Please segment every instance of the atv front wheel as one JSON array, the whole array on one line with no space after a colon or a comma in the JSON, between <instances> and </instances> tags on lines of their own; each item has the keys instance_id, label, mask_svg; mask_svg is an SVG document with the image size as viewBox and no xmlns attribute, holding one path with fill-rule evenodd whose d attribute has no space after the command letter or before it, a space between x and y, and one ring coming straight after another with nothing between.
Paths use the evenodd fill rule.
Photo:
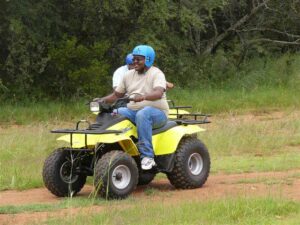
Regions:
<instances>
[{"instance_id":1,"label":"atv front wheel","mask_svg":"<svg viewBox=\"0 0 300 225\"><path fill-rule=\"evenodd\" d=\"M174 167L171 173L168 173L167 176L172 185L178 188L185 189L189 189L201 187L206 181L209 175L210 169L210 157L207 149L205 145L201 141L196 138L192 137L189 137L182 139L176 152Z\"/></svg>"},{"instance_id":2,"label":"atv front wheel","mask_svg":"<svg viewBox=\"0 0 300 225\"><path fill-rule=\"evenodd\" d=\"M81 190L84 185L86 181L86 175L79 174L75 174L75 169L78 164L76 160L75 154L63 148L61 148L54 151L45 161L43 169L43 180L45 185L50 192L59 197L73 196L77 194Z\"/></svg>"},{"instance_id":3,"label":"atv front wheel","mask_svg":"<svg viewBox=\"0 0 300 225\"><path fill-rule=\"evenodd\" d=\"M96 192L102 197L110 199L119 199L126 198L136 187L138 180L138 169L135 160L130 156L124 152L120 151L110 151L101 157L96 164L95 169L95 184Z\"/></svg>"}]
</instances>

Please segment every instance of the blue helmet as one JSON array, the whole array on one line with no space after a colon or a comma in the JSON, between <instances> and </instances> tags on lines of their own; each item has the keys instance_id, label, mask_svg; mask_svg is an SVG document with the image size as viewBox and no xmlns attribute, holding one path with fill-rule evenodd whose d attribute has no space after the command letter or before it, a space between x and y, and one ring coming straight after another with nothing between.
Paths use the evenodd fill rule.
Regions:
<instances>
[{"instance_id":1,"label":"blue helmet","mask_svg":"<svg viewBox=\"0 0 300 225\"><path fill-rule=\"evenodd\" d=\"M139 45L134 48L132 54L135 55L140 55L145 57L145 66L147 67L151 67L153 65L155 57L155 52L153 48L151 46L147 45Z\"/></svg>"},{"instance_id":2,"label":"blue helmet","mask_svg":"<svg viewBox=\"0 0 300 225\"><path fill-rule=\"evenodd\" d=\"M131 53L127 55L125 61L127 65L133 64L133 54Z\"/></svg>"}]
</instances>

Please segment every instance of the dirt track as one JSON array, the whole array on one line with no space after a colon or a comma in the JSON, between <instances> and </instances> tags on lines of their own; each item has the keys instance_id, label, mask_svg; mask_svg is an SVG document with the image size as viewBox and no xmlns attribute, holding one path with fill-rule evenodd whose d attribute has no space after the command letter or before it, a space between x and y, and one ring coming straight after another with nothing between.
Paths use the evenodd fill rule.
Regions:
<instances>
[{"instance_id":1,"label":"dirt track","mask_svg":"<svg viewBox=\"0 0 300 225\"><path fill-rule=\"evenodd\" d=\"M227 175L211 175L203 188L190 190L176 190L170 185L167 179L161 179L155 180L150 185L138 187L133 194L134 198L138 199L151 198L151 201L165 201L172 202L190 200L205 200L229 197L242 196L246 197L251 196L265 196L280 197L297 201L300 201L300 170L292 170L294 171L282 172L250 173ZM37 203L54 203L62 200L50 194L45 188L40 188L23 191L6 191L0 192L0 206L11 205L23 205ZM46 212L24 213L9 215L4 214L0 215L0 224L24 224L46 220L48 217L69 215L81 209L67 209L56 212ZM88 197L93 188L86 185L79 195ZM92 206L83 210L95 212L105 209L105 206ZM151 188L154 190L154 194L148 196L145 190Z\"/></svg>"}]
</instances>

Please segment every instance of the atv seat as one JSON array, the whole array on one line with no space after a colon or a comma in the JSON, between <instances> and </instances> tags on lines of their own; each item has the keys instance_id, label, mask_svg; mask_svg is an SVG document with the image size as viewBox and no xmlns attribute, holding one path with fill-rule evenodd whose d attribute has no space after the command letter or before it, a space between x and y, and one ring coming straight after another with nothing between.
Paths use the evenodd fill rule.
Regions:
<instances>
[{"instance_id":1,"label":"atv seat","mask_svg":"<svg viewBox=\"0 0 300 225\"><path fill-rule=\"evenodd\" d=\"M152 134L154 135L165 131L174 127L178 125L175 121L168 120L166 124L162 127L155 129L154 128Z\"/></svg>"}]
</instances>

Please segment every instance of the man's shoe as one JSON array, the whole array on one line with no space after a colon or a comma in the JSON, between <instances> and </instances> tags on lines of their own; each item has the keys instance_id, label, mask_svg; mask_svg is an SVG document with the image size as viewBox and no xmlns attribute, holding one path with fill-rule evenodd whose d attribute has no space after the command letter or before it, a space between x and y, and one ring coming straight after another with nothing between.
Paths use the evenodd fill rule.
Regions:
<instances>
[{"instance_id":1,"label":"man's shoe","mask_svg":"<svg viewBox=\"0 0 300 225\"><path fill-rule=\"evenodd\" d=\"M156 164L153 158L145 157L144 157L141 162L141 166L143 170L150 170L153 166L157 165Z\"/></svg>"}]
</instances>

